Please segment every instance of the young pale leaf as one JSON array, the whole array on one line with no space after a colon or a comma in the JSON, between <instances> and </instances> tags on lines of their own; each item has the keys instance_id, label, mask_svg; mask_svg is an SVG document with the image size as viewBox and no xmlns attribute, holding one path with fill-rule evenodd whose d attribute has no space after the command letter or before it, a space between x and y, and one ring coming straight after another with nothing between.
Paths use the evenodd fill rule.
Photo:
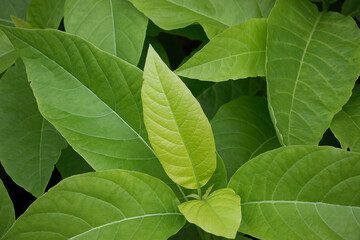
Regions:
<instances>
[{"instance_id":1,"label":"young pale leaf","mask_svg":"<svg viewBox=\"0 0 360 240\"><path fill-rule=\"evenodd\" d=\"M4 72L4 71L12 65L13 65L16 60L17 56L17 53L13 46L5 34L1 31L0 32L0 73Z\"/></svg>"},{"instance_id":2,"label":"young pale leaf","mask_svg":"<svg viewBox=\"0 0 360 240\"><path fill-rule=\"evenodd\" d=\"M349 99L352 89L360 71L360 31L353 19L334 12L318 12L317 7L307 0L278 0L268 19L267 64L268 97L270 113L280 141L282 145L296 145L300 144L317 145L326 130L329 126L333 117Z\"/></svg>"},{"instance_id":3,"label":"young pale leaf","mask_svg":"<svg viewBox=\"0 0 360 240\"><path fill-rule=\"evenodd\" d=\"M2 240L18 239L57 240L95 240L99 239L114 240L130 239L135 240L164 240L179 231L185 222L183 217L178 211L177 207L179 201L169 187L157 179L141 173L118 170L112 170L103 172L89 173L67 178L51 189L42 197L35 201L17 221Z\"/></svg>"},{"instance_id":4,"label":"young pale leaf","mask_svg":"<svg viewBox=\"0 0 360 240\"><path fill-rule=\"evenodd\" d=\"M172 0L130 0L134 5L157 25L162 28L168 30L182 28L194 23L200 23L204 29L208 37L211 38L223 31L230 26L246 22L249 18L261 17L261 13L256 1L256 0L239 1L237 0L227 0L226 4L224 4L223 0Z\"/></svg>"},{"instance_id":5,"label":"young pale leaf","mask_svg":"<svg viewBox=\"0 0 360 240\"><path fill-rule=\"evenodd\" d=\"M178 75L190 78L218 82L233 79L245 78L250 77L265 76L265 59L267 19L250 19L244 24L236 25L231 27L215 37L204 47L179 68L175 71Z\"/></svg>"},{"instance_id":6,"label":"young pale leaf","mask_svg":"<svg viewBox=\"0 0 360 240\"><path fill-rule=\"evenodd\" d=\"M20 18L25 19L27 10L31 0L0 0L0 24L3 25L9 26L13 26L13 23L11 19L11 16L15 16Z\"/></svg>"},{"instance_id":7,"label":"young pale leaf","mask_svg":"<svg viewBox=\"0 0 360 240\"><path fill-rule=\"evenodd\" d=\"M353 94L349 101L338 114L336 114L332 122L330 127L332 132L334 133L336 137L340 142L343 149L349 148L351 151L360 152L360 86L357 84L353 91Z\"/></svg>"},{"instance_id":8,"label":"young pale leaf","mask_svg":"<svg viewBox=\"0 0 360 240\"><path fill-rule=\"evenodd\" d=\"M340 149L329 147L305 146L289 146L267 152L248 162L239 169L231 179L229 185L238 194L242 197L242 212L243 216L240 231L260 239L276 240L313 239L335 239L358 240L360 235L359 221L360 217L360 154L348 152Z\"/></svg>"},{"instance_id":9,"label":"young pale leaf","mask_svg":"<svg viewBox=\"0 0 360 240\"><path fill-rule=\"evenodd\" d=\"M180 211L190 223L193 223L205 230L205 231L215 235L234 239L241 222L241 213L240 198L231 188L217 190L209 195L206 200L193 200L182 203L179 207Z\"/></svg>"},{"instance_id":10,"label":"young pale leaf","mask_svg":"<svg viewBox=\"0 0 360 240\"><path fill-rule=\"evenodd\" d=\"M32 0L29 6L27 13L27 22L31 24L35 28L52 28L57 29L59 26L62 19L64 15L64 8L65 0Z\"/></svg>"},{"instance_id":11,"label":"young pale leaf","mask_svg":"<svg viewBox=\"0 0 360 240\"><path fill-rule=\"evenodd\" d=\"M360 20L360 4L358 0L345 0L342 6L341 12L345 15L349 15L354 17Z\"/></svg>"},{"instance_id":12,"label":"young pale leaf","mask_svg":"<svg viewBox=\"0 0 360 240\"><path fill-rule=\"evenodd\" d=\"M13 16L11 16L11 18L15 27L19 28L23 28L32 29L33 27L33 26L24 20L20 18Z\"/></svg>"},{"instance_id":13,"label":"young pale leaf","mask_svg":"<svg viewBox=\"0 0 360 240\"><path fill-rule=\"evenodd\" d=\"M101 49L119 57L135 65L138 63L141 53L146 33L148 19L130 3L126 0L72 0L65 3L65 25L66 31L82 37Z\"/></svg>"},{"instance_id":14,"label":"young pale leaf","mask_svg":"<svg viewBox=\"0 0 360 240\"><path fill-rule=\"evenodd\" d=\"M25 63L29 79L41 113L49 122L53 124L75 150L96 170L114 169L119 168L123 169L141 171L168 181L165 173L146 140L146 132L143 121L140 91L142 84L142 71L130 64L116 57L97 49L91 44L78 37L55 30L30 30L10 28L2 28L18 50Z\"/></svg>"},{"instance_id":15,"label":"young pale leaf","mask_svg":"<svg viewBox=\"0 0 360 240\"><path fill-rule=\"evenodd\" d=\"M13 224L15 220L15 214L13 205L11 200L8 194L6 189L1 180L0 181L0 238L4 235Z\"/></svg>"},{"instance_id":16,"label":"young pale leaf","mask_svg":"<svg viewBox=\"0 0 360 240\"><path fill-rule=\"evenodd\" d=\"M144 118L150 141L156 154L169 177L176 183L186 188L193 189L199 189L208 182L216 168L216 162L215 145L213 135L210 124L201 109L200 105L185 85L166 65L157 54L150 45L147 57L144 73L144 81L142 89L142 97L144 112Z\"/></svg>"},{"instance_id":17,"label":"young pale leaf","mask_svg":"<svg viewBox=\"0 0 360 240\"><path fill-rule=\"evenodd\" d=\"M26 75L25 68L22 62L18 61L15 66L9 69L0 80L0 142L0 161L6 171L15 183L22 187L29 192L38 197L44 192L52 173L55 164L59 158L62 149L66 147L67 143L51 124L44 119L40 113Z\"/></svg>"},{"instance_id":18,"label":"young pale leaf","mask_svg":"<svg viewBox=\"0 0 360 240\"><path fill-rule=\"evenodd\" d=\"M259 97L251 96L243 96L226 104L221 107L211 122L214 133L217 151L224 161L229 179L240 166L252 158L262 153L280 146L267 109L267 105L265 100Z\"/></svg>"}]
</instances>

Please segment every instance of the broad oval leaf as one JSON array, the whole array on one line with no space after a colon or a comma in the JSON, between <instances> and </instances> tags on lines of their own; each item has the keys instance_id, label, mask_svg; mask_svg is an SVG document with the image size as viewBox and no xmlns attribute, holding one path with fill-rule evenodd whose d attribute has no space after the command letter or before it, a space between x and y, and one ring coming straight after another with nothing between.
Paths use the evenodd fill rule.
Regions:
<instances>
[{"instance_id":1,"label":"broad oval leaf","mask_svg":"<svg viewBox=\"0 0 360 240\"><path fill-rule=\"evenodd\" d=\"M64 22L66 31L82 37L101 49L119 57L135 65L139 62L146 33L148 19L130 3L126 0L72 0L66 1Z\"/></svg>"},{"instance_id":2,"label":"broad oval leaf","mask_svg":"<svg viewBox=\"0 0 360 240\"><path fill-rule=\"evenodd\" d=\"M259 97L251 96L242 96L222 106L211 121L212 128L213 128L216 146L219 155L223 158L229 179L235 172L238 168L250 159L253 158L262 153L280 146L267 109L267 105L265 100Z\"/></svg>"},{"instance_id":3,"label":"broad oval leaf","mask_svg":"<svg viewBox=\"0 0 360 240\"><path fill-rule=\"evenodd\" d=\"M78 37L55 30L30 30L10 28L3 28L19 52L25 63L29 79L41 113L49 122L53 124L75 150L96 170L114 169L119 168L123 169L141 171L160 178L169 181L146 139L146 132L143 121L140 91L142 84L142 71L130 64L118 58L96 48L91 44Z\"/></svg>"},{"instance_id":4,"label":"broad oval leaf","mask_svg":"<svg viewBox=\"0 0 360 240\"><path fill-rule=\"evenodd\" d=\"M14 209L13 204L4 185L2 181L0 179L0 238L4 235L13 224L15 220L15 213Z\"/></svg>"},{"instance_id":5,"label":"broad oval leaf","mask_svg":"<svg viewBox=\"0 0 360 240\"><path fill-rule=\"evenodd\" d=\"M210 233L215 235L233 239L235 238L241 221L241 213L240 198L232 189L226 188L217 190L212 193L204 200L193 200L185 202L179 205L179 210L190 223L193 223Z\"/></svg>"},{"instance_id":6,"label":"broad oval leaf","mask_svg":"<svg viewBox=\"0 0 360 240\"><path fill-rule=\"evenodd\" d=\"M332 132L334 133L336 137L340 142L343 149L350 148L350 151L360 152L360 86L357 84L353 91L353 94L349 101L342 109L339 113L335 115L334 119L333 119L330 127Z\"/></svg>"},{"instance_id":7,"label":"broad oval leaf","mask_svg":"<svg viewBox=\"0 0 360 240\"><path fill-rule=\"evenodd\" d=\"M350 98L352 89L360 71L360 31L353 19L334 12L318 12L317 7L313 4L306 0L278 0L268 19L267 64L268 99L270 113L280 141L282 145L317 145L325 131L329 127L333 117Z\"/></svg>"},{"instance_id":8,"label":"broad oval leaf","mask_svg":"<svg viewBox=\"0 0 360 240\"><path fill-rule=\"evenodd\" d=\"M2 25L13 26L13 23L11 19L11 16L15 16L25 20L26 16L26 13L31 0L0 0L0 24Z\"/></svg>"},{"instance_id":9,"label":"broad oval leaf","mask_svg":"<svg viewBox=\"0 0 360 240\"><path fill-rule=\"evenodd\" d=\"M185 85L166 65L150 45L147 57L144 73L144 81L142 89L142 97L144 113L144 119L151 144L156 154L169 177L176 183L186 188L193 189L199 189L208 182L216 167L216 162L215 145L213 135L210 124L201 109L200 105Z\"/></svg>"},{"instance_id":10,"label":"broad oval leaf","mask_svg":"<svg viewBox=\"0 0 360 240\"><path fill-rule=\"evenodd\" d=\"M218 34L230 26L246 22L249 18L261 17L261 13L256 1L256 0L239 1L237 0L227 0L226 4L224 4L223 0L171 0L130 0L131 3L153 21L158 26L166 30L171 30L185 27L194 23L200 23L204 29L208 37L211 38Z\"/></svg>"},{"instance_id":11,"label":"broad oval leaf","mask_svg":"<svg viewBox=\"0 0 360 240\"><path fill-rule=\"evenodd\" d=\"M13 65L16 60L17 56L18 56L16 51L11 43L5 34L1 31L0 32L0 73L4 72L4 71L12 65Z\"/></svg>"},{"instance_id":12,"label":"broad oval leaf","mask_svg":"<svg viewBox=\"0 0 360 240\"><path fill-rule=\"evenodd\" d=\"M319 239L338 239L355 240L359 239L360 233L359 221L360 217L360 154L354 153L331 147L301 146L288 146L264 153L243 165L230 180L229 185L242 199L242 221L239 231L261 239L276 240Z\"/></svg>"},{"instance_id":13,"label":"broad oval leaf","mask_svg":"<svg viewBox=\"0 0 360 240\"><path fill-rule=\"evenodd\" d=\"M177 207L179 201L169 187L159 180L150 176L141 173L118 170L111 170L103 172L89 173L67 178L51 189L43 196L34 202L20 218L16 221L14 225L4 237L3 240L17 239L58 240L77 240L81 239L92 240L102 239L111 240L129 239L134 240L164 240L177 232L185 223L183 216L179 213Z\"/></svg>"},{"instance_id":14,"label":"broad oval leaf","mask_svg":"<svg viewBox=\"0 0 360 240\"><path fill-rule=\"evenodd\" d=\"M59 26L62 19L64 15L64 8L65 0L32 0L28 8L27 13L27 19L26 19L29 24L35 28L52 28L57 29Z\"/></svg>"},{"instance_id":15,"label":"broad oval leaf","mask_svg":"<svg viewBox=\"0 0 360 240\"><path fill-rule=\"evenodd\" d=\"M0 161L8 175L11 177L14 182L37 197L44 193L46 187L50 179L55 164L59 158L62 149L66 147L67 143L51 124L43 118L38 109L36 101L29 84L26 74L24 65L21 61L17 61L16 65L8 70L0 80L0 147Z\"/></svg>"},{"instance_id":16,"label":"broad oval leaf","mask_svg":"<svg viewBox=\"0 0 360 240\"><path fill-rule=\"evenodd\" d=\"M190 78L218 82L233 79L245 78L250 77L265 76L265 56L267 19L250 19L244 24L236 25L229 28L215 37L206 45L192 57L175 71L178 75Z\"/></svg>"}]
</instances>

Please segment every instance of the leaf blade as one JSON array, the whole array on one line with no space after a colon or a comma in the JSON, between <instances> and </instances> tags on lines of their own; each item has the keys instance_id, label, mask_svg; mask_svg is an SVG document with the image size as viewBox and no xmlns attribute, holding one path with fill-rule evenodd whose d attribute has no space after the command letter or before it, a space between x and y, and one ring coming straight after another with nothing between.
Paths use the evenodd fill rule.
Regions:
<instances>
[{"instance_id":1,"label":"leaf blade","mask_svg":"<svg viewBox=\"0 0 360 240\"><path fill-rule=\"evenodd\" d=\"M59 26L62 19L64 15L64 8L65 0L55 0L57 1L52 0L48 1L49 0L32 0L28 8L27 13L27 22L32 26L36 28L52 28L57 29Z\"/></svg>"},{"instance_id":2,"label":"leaf blade","mask_svg":"<svg viewBox=\"0 0 360 240\"><path fill-rule=\"evenodd\" d=\"M0 238L8 231L15 221L15 213L14 209L13 204L4 185L2 181L0 179Z\"/></svg>"}]
</instances>

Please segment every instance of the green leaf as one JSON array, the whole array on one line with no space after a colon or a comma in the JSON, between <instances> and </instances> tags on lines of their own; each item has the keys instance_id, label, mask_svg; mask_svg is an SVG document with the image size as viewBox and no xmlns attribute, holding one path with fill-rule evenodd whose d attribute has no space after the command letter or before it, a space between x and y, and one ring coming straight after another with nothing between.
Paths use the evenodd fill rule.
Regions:
<instances>
[{"instance_id":1,"label":"green leaf","mask_svg":"<svg viewBox=\"0 0 360 240\"><path fill-rule=\"evenodd\" d=\"M83 173L92 172L94 171L82 157L71 148L71 146L66 147L63 151L62 149L61 155L58 162L57 161L56 167L63 179L74 175Z\"/></svg>"},{"instance_id":2,"label":"green leaf","mask_svg":"<svg viewBox=\"0 0 360 240\"><path fill-rule=\"evenodd\" d=\"M236 25L231 27L215 37L205 46L184 64L175 71L178 75L190 78L218 82L233 79L245 78L250 77L265 76L265 56L267 19L250 19L244 24Z\"/></svg>"},{"instance_id":3,"label":"green leaf","mask_svg":"<svg viewBox=\"0 0 360 240\"><path fill-rule=\"evenodd\" d=\"M67 32L77 35L89 41L101 49L119 57L131 63L136 65L139 61L146 33L147 22L147 18L126 0L73 0L65 2L65 27Z\"/></svg>"},{"instance_id":4,"label":"green leaf","mask_svg":"<svg viewBox=\"0 0 360 240\"><path fill-rule=\"evenodd\" d=\"M268 17L268 16L274 5L276 1L277 0L256 0L261 11L262 15L264 18Z\"/></svg>"},{"instance_id":5,"label":"green leaf","mask_svg":"<svg viewBox=\"0 0 360 240\"><path fill-rule=\"evenodd\" d=\"M144 174L119 170L112 170L103 172L90 173L67 178L51 189L42 197L35 201L19 219L2 240L15 239L59 240L66 239L93 240L97 239L116 240L124 239L141 240L145 239L164 240L179 231L185 222L177 208L179 201L169 187L159 180Z\"/></svg>"},{"instance_id":6,"label":"green leaf","mask_svg":"<svg viewBox=\"0 0 360 240\"><path fill-rule=\"evenodd\" d=\"M227 188L223 189L217 190L210 195L206 200L194 200L182 203L179 207L180 211L190 223L193 223L210 233L216 235L234 239L241 222L241 216L240 197L231 189Z\"/></svg>"},{"instance_id":7,"label":"green leaf","mask_svg":"<svg viewBox=\"0 0 360 240\"><path fill-rule=\"evenodd\" d=\"M1 31L0 32L0 73L4 72L4 71L12 65L13 65L16 60L17 56L17 53L13 46L5 34Z\"/></svg>"},{"instance_id":8,"label":"green leaf","mask_svg":"<svg viewBox=\"0 0 360 240\"><path fill-rule=\"evenodd\" d=\"M27 9L31 1L32 0L0 0L0 24L2 25L13 26L13 21L12 23L11 17L12 15L21 18L25 20Z\"/></svg>"},{"instance_id":9,"label":"green leaf","mask_svg":"<svg viewBox=\"0 0 360 240\"><path fill-rule=\"evenodd\" d=\"M140 90L142 85L142 71L130 64L114 56L99 50L89 43L78 37L55 30L29 30L10 28L2 28L7 34L23 58L31 85L38 103L40 111L47 120L52 123L74 149L96 170L114 169L119 168L123 169L141 171L168 181L166 175L146 139L146 132L143 121Z\"/></svg>"},{"instance_id":10,"label":"green leaf","mask_svg":"<svg viewBox=\"0 0 360 240\"><path fill-rule=\"evenodd\" d=\"M250 159L262 153L280 146L267 109L267 105L265 100L259 97L251 96L243 96L226 104L221 107L211 122L214 133L216 147L219 154L223 159L227 170L228 178L232 176L238 168Z\"/></svg>"},{"instance_id":11,"label":"green leaf","mask_svg":"<svg viewBox=\"0 0 360 240\"><path fill-rule=\"evenodd\" d=\"M20 28L25 28L32 29L33 27L33 26L24 20L20 18L13 16L11 16L11 18L15 27Z\"/></svg>"},{"instance_id":12,"label":"green leaf","mask_svg":"<svg viewBox=\"0 0 360 240\"><path fill-rule=\"evenodd\" d=\"M232 80L216 83L207 88L197 95L197 99L201 105L204 112L210 121L221 106L241 96L248 95L256 95L263 92L266 93L266 86L265 81L261 78L249 78L240 81Z\"/></svg>"},{"instance_id":13,"label":"green leaf","mask_svg":"<svg viewBox=\"0 0 360 240\"><path fill-rule=\"evenodd\" d=\"M230 180L229 185L236 193L242 197L242 210L243 218L239 231L261 239L276 240L280 239L284 240L333 239L359 240L360 232L359 224L360 216L360 154L347 152L333 147L301 146L288 146L264 153L243 165Z\"/></svg>"},{"instance_id":14,"label":"green leaf","mask_svg":"<svg viewBox=\"0 0 360 240\"><path fill-rule=\"evenodd\" d=\"M341 12L345 15L349 15L354 17L358 19L356 20L360 20L360 5L358 0L345 0L342 6Z\"/></svg>"},{"instance_id":15,"label":"green leaf","mask_svg":"<svg viewBox=\"0 0 360 240\"><path fill-rule=\"evenodd\" d=\"M17 184L38 198L44 192L52 173L55 164L60 156L61 150L66 147L67 143L51 124L45 120L39 112L35 99L28 82L24 66L19 60L14 67L10 68L0 80L0 159L2 165L7 173L12 179Z\"/></svg>"},{"instance_id":16,"label":"green leaf","mask_svg":"<svg viewBox=\"0 0 360 240\"><path fill-rule=\"evenodd\" d=\"M348 148L352 151L356 152L360 152L360 86L357 84L353 91L353 94L349 101L338 114L336 114L332 122L330 127L332 132L334 133L336 137L340 142L343 149L347 149Z\"/></svg>"},{"instance_id":17,"label":"green leaf","mask_svg":"<svg viewBox=\"0 0 360 240\"><path fill-rule=\"evenodd\" d=\"M185 27L194 23L200 23L204 29L208 37L211 38L223 31L230 26L246 22L246 20L256 17L261 17L261 13L258 7L256 0L239 1L237 0L227 0L227 4L224 4L223 0L196 0L198 1L189 0L130 0L131 3L153 21L158 26L166 30L171 30Z\"/></svg>"},{"instance_id":18,"label":"green leaf","mask_svg":"<svg viewBox=\"0 0 360 240\"><path fill-rule=\"evenodd\" d=\"M13 224L15 220L15 214L13 205L11 200L8 194L6 189L1 180L0 181L0 238L4 235Z\"/></svg>"},{"instance_id":19,"label":"green leaf","mask_svg":"<svg viewBox=\"0 0 360 240\"><path fill-rule=\"evenodd\" d=\"M144 75L145 80L142 89L142 97L144 112L144 118L150 141L156 154L169 177L176 183L186 188L193 189L199 189L208 182L216 168L216 162L215 145L213 135L210 124L201 109L200 105L182 81L170 70L150 45L145 66Z\"/></svg>"},{"instance_id":20,"label":"green leaf","mask_svg":"<svg viewBox=\"0 0 360 240\"><path fill-rule=\"evenodd\" d=\"M280 141L282 145L317 145L326 130L329 126L333 117L350 98L352 89L360 71L360 31L353 19L334 12L318 12L316 5L306 0L278 0L268 19L267 64L268 97L270 113Z\"/></svg>"},{"instance_id":21,"label":"green leaf","mask_svg":"<svg viewBox=\"0 0 360 240\"><path fill-rule=\"evenodd\" d=\"M27 13L27 22L31 24L34 28L52 28L57 29L59 26L62 19L64 15L64 8L65 0L32 0L29 6Z\"/></svg>"}]
</instances>

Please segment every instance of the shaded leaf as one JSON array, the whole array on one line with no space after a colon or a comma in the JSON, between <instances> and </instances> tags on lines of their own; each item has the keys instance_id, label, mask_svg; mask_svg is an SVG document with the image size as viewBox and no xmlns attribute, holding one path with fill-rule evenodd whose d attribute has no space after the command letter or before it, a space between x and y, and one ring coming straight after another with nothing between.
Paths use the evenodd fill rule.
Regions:
<instances>
[{"instance_id":1,"label":"shaded leaf","mask_svg":"<svg viewBox=\"0 0 360 240\"><path fill-rule=\"evenodd\" d=\"M250 159L253 158L262 153L280 146L267 109L267 105L265 100L259 97L251 96L242 96L222 106L212 120L211 123L214 133L216 147L219 154L223 159L227 170L228 178L232 176L238 168Z\"/></svg>"},{"instance_id":2,"label":"shaded leaf","mask_svg":"<svg viewBox=\"0 0 360 240\"><path fill-rule=\"evenodd\" d=\"M332 132L334 133L336 137L340 142L343 149L350 148L351 151L360 152L360 88L357 84L353 91L353 94L349 101L342 109L339 113L335 115L334 119L333 119L330 127Z\"/></svg>"},{"instance_id":3,"label":"shaded leaf","mask_svg":"<svg viewBox=\"0 0 360 240\"><path fill-rule=\"evenodd\" d=\"M306 0L278 0L268 19L267 64L268 97L270 113L280 141L282 145L317 145L325 131L329 127L333 117L350 98L352 89L360 71L360 31L353 19L334 12L318 12L316 5Z\"/></svg>"},{"instance_id":4,"label":"shaded leaf","mask_svg":"<svg viewBox=\"0 0 360 240\"><path fill-rule=\"evenodd\" d=\"M17 57L17 53L13 46L5 34L1 31L0 32L0 73L4 72L5 70L15 63Z\"/></svg>"},{"instance_id":5,"label":"shaded leaf","mask_svg":"<svg viewBox=\"0 0 360 240\"><path fill-rule=\"evenodd\" d=\"M245 78L250 77L265 76L265 59L266 37L266 30L267 26L266 19L251 19L244 24L233 26L216 36L206 45L185 63L175 71L178 75L195 79L218 82L233 79Z\"/></svg>"},{"instance_id":6,"label":"shaded leaf","mask_svg":"<svg viewBox=\"0 0 360 240\"><path fill-rule=\"evenodd\" d=\"M0 179L0 238L4 235L13 224L15 220L15 214L13 204L2 181Z\"/></svg>"},{"instance_id":7,"label":"shaded leaf","mask_svg":"<svg viewBox=\"0 0 360 240\"><path fill-rule=\"evenodd\" d=\"M190 91L185 85L166 65L150 45L145 66L144 75L145 80L142 89L142 97L144 113L144 118L150 141L156 154L169 177L176 183L186 188L193 189L199 189L208 182L216 168L216 162L215 145L210 124L201 109L200 105L192 95Z\"/></svg>"},{"instance_id":8,"label":"shaded leaf","mask_svg":"<svg viewBox=\"0 0 360 240\"><path fill-rule=\"evenodd\" d=\"M147 18L126 0L73 0L71 1L66 1L65 8L65 25L66 31L82 37L101 49L119 57L131 63L136 65L139 61L145 37L147 24Z\"/></svg>"},{"instance_id":9,"label":"shaded leaf","mask_svg":"<svg viewBox=\"0 0 360 240\"><path fill-rule=\"evenodd\" d=\"M193 200L185 202L178 206L180 211L190 223L193 223L210 233L216 235L234 239L236 237L237 231L240 225L241 220L241 216L240 197L234 193L232 189L227 188L214 191L206 200Z\"/></svg>"},{"instance_id":10,"label":"shaded leaf","mask_svg":"<svg viewBox=\"0 0 360 240\"><path fill-rule=\"evenodd\" d=\"M2 25L13 26L13 24L11 18L12 15L22 19L25 20L26 16L26 13L31 0L0 0L0 24Z\"/></svg>"},{"instance_id":11,"label":"shaded leaf","mask_svg":"<svg viewBox=\"0 0 360 240\"><path fill-rule=\"evenodd\" d=\"M52 28L57 29L59 26L62 19L64 15L64 8L65 0L32 0L29 6L27 13L27 22L31 24L35 28Z\"/></svg>"},{"instance_id":12,"label":"shaded leaf","mask_svg":"<svg viewBox=\"0 0 360 240\"><path fill-rule=\"evenodd\" d=\"M65 179L32 204L28 209L16 222L3 239L35 239L39 240L82 239L93 240L97 239L116 240L124 239L141 240L147 239L156 240L164 240L177 232L185 223L184 219L178 211L177 207L179 201L169 187L159 180L144 174L119 170L110 170L110 171L91 173L79 175Z\"/></svg>"},{"instance_id":13,"label":"shaded leaf","mask_svg":"<svg viewBox=\"0 0 360 240\"><path fill-rule=\"evenodd\" d=\"M166 30L171 30L185 27L194 23L200 23L204 29L208 37L211 38L218 34L230 26L246 22L246 20L256 17L261 17L261 13L258 7L256 0L241 1L233 0L228 0L225 5L222 0L196 0L198 1L189 0L130 0L134 5L157 25Z\"/></svg>"},{"instance_id":14,"label":"shaded leaf","mask_svg":"<svg viewBox=\"0 0 360 240\"><path fill-rule=\"evenodd\" d=\"M242 212L243 216L240 231L261 239L277 240L318 239L336 239L357 240L360 235L359 223L360 219L360 154L352 153L331 147L301 146L288 146L264 153L243 165L230 180L229 185L238 194L242 197Z\"/></svg>"},{"instance_id":15,"label":"shaded leaf","mask_svg":"<svg viewBox=\"0 0 360 240\"><path fill-rule=\"evenodd\" d=\"M345 0L342 6L341 12L345 15L349 15L354 17L360 20L360 2L357 0Z\"/></svg>"},{"instance_id":16,"label":"shaded leaf","mask_svg":"<svg viewBox=\"0 0 360 240\"><path fill-rule=\"evenodd\" d=\"M276 1L277 0L256 0L261 11L262 15L264 18L268 17L268 16L274 5Z\"/></svg>"},{"instance_id":17,"label":"shaded leaf","mask_svg":"<svg viewBox=\"0 0 360 240\"><path fill-rule=\"evenodd\" d=\"M51 124L45 120L39 112L35 99L28 82L24 66L19 60L14 67L10 68L0 80L0 143L0 160L5 170L15 183L22 187L29 192L38 197L44 192L52 173L55 164L60 156L61 150L66 147L67 143Z\"/></svg>"}]
</instances>

